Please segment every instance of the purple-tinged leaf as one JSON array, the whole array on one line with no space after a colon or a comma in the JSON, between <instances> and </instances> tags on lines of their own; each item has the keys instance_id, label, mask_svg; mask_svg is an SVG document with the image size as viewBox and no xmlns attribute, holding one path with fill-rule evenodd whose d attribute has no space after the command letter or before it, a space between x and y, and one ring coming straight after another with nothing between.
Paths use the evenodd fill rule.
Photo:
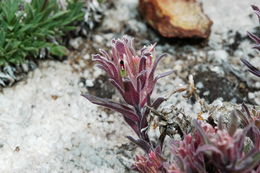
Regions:
<instances>
[{"instance_id":1,"label":"purple-tinged leaf","mask_svg":"<svg viewBox=\"0 0 260 173\"><path fill-rule=\"evenodd\" d=\"M146 116L142 116L141 119L140 125L141 131L142 139L144 139L148 142L150 142L149 138L147 133L148 127L147 117Z\"/></svg>"},{"instance_id":2,"label":"purple-tinged leaf","mask_svg":"<svg viewBox=\"0 0 260 173\"><path fill-rule=\"evenodd\" d=\"M232 136L233 136L237 129L238 125L238 119L234 111L231 113L232 118L231 116L231 121L230 126L228 130L229 135Z\"/></svg>"},{"instance_id":3,"label":"purple-tinged leaf","mask_svg":"<svg viewBox=\"0 0 260 173\"><path fill-rule=\"evenodd\" d=\"M224 128L223 121L223 117L221 115L218 120L218 124L216 125L218 125L218 129L221 130L225 129Z\"/></svg>"},{"instance_id":4,"label":"purple-tinged leaf","mask_svg":"<svg viewBox=\"0 0 260 173\"><path fill-rule=\"evenodd\" d=\"M258 11L259 11L259 8L255 5L251 5L252 9Z\"/></svg>"},{"instance_id":5,"label":"purple-tinged leaf","mask_svg":"<svg viewBox=\"0 0 260 173\"><path fill-rule=\"evenodd\" d=\"M233 111L234 115L240 118L241 123L243 127L246 127L249 123L250 121L247 115L243 113L239 110L237 110L237 109Z\"/></svg>"},{"instance_id":6,"label":"purple-tinged leaf","mask_svg":"<svg viewBox=\"0 0 260 173\"><path fill-rule=\"evenodd\" d=\"M106 67L106 69L109 69L107 70L111 72L109 73L113 75L110 75L110 77L116 79L118 81L120 81L121 77L120 79L120 75L116 66L113 62L105 59L99 59L95 58L95 60L93 57L93 59Z\"/></svg>"},{"instance_id":7,"label":"purple-tinged leaf","mask_svg":"<svg viewBox=\"0 0 260 173\"><path fill-rule=\"evenodd\" d=\"M258 70L246 60L242 58L241 60L248 68L254 70Z\"/></svg>"},{"instance_id":8,"label":"purple-tinged leaf","mask_svg":"<svg viewBox=\"0 0 260 173\"><path fill-rule=\"evenodd\" d=\"M123 116L125 121L126 121L126 122L134 131L137 135L139 137L140 137L140 133L139 129L137 125L137 122L135 122L125 116Z\"/></svg>"},{"instance_id":9,"label":"purple-tinged leaf","mask_svg":"<svg viewBox=\"0 0 260 173\"><path fill-rule=\"evenodd\" d=\"M241 59L242 62L248 67L250 72L259 77L260 77L260 70L259 70L251 64L246 60L245 59Z\"/></svg>"},{"instance_id":10,"label":"purple-tinged leaf","mask_svg":"<svg viewBox=\"0 0 260 173\"><path fill-rule=\"evenodd\" d=\"M224 158L224 156L220 150L216 147L214 145L210 145L204 144L206 145L199 146L197 150L196 151L195 155L198 155L202 153L206 154L204 153L208 154L206 153L210 152L219 154L222 159Z\"/></svg>"},{"instance_id":11,"label":"purple-tinged leaf","mask_svg":"<svg viewBox=\"0 0 260 173\"><path fill-rule=\"evenodd\" d=\"M105 65L101 64L98 64L94 65L102 70L104 70L109 76L113 76L112 72L108 69L110 68Z\"/></svg>"},{"instance_id":12,"label":"purple-tinged leaf","mask_svg":"<svg viewBox=\"0 0 260 173\"><path fill-rule=\"evenodd\" d=\"M105 61L109 66L111 71L113 72L113 76L111 76L115 78L115 80L120 81L122 81L120 76L119 71L115 64L111 61L107 60L109 61Z\"/></svg>"},{"instance_id":13,"label":"purple-tinged leaf","mask_svg":"<svg viewBox=\"0 0 260 173\"><path fill-rule=\"evenodd\" d=\"M233 163L234 165L236 161L243 156L244 152L243 149L244 151L244 144L247 131L243 130L245 131L240 131L235 134L233 141L234 141L233 143L234 145L231 151L234 151L230 154L230 158L229 158Z\"/></svg>"},{"instance_id":14,"label":"purple-tinged leaf","mask_svg":"<svg viewBox=\"0 0 260 173\"><path fill-rule=\"evenodd\" d=\"M252 48L255 49L260 50L260 44L253 44Z\"/></svg>"},{"instance_id":15,"label":"purple-tinged leaf","mask_svg":"<svg viewBox=\"0 0 260 173\"><path fill-rule=\"evenodd\" d=\"M138 92L141 92L142 89L144 89L146 82L145 84L147 70L144 70L140 72L137 77L137 86Z\"/></svg>"},{"instance_id":16,"label":"purple-tinged leaf","mask_svg":"<svg viewBox=\"0 0 260 173\"><path fill-rule=\"evenodd\" d=\"M149 109L144 109L143 111L145 112L142 112L142 115L140 123L140 128L143 129L144 129L149 126L148 125L147 117L150 111ZM146 133L147 129L142 132L145 133Z\"/></svg>"},{"instance_id":17,"label":"purple-tinged leaf","mask_svg":"<svg viewBox=\"0 0 260 173\"><path fill-rule=\"evenodd\" d=\"M134 58L135 55L131 52L133 52L129 46L126 48L126 57L128 57L127 60L129 64L131 67L136 66L133 56Z\"/></svg>"},{"instance_id":18,"label":"purple-tinged leaf","mask_svg":"<svg viewBox=\"0 0 260 173\"><path fill-rule=\"evenodd\" d=\"M123 54L125 54L125 46L123 42L119 40L116 40L115 45L115 47L118 52L120 57L123 58Z\"/></svg>"},{"instance_id":19,"label":"purple-tinged leaf","mask_svg":"<svg viewBox=\"0 0 260 173\"><path fill-rule=\"evenodd\" d=\"M138 106L139 104L140 99L139 98L139 92L138 94L134 87L132 83L130 82L132 81L126 80L125 80L123 84L124 84L124 98L128 104L132 105L133 106Z\"/></svg>"},{"instance_id":20,"label":"purple-tinged leaf","mask_svg":"<svg viewBox=\"0 0 260 173\"><path fill-rule=\"evenodd\" d=\"M112 57L114 62L119 62L120 58L119 59L117 51L114 46L113 48L112 46Z\"/></svg>"},{"instance_id":21,"label":"purple-tinged leaf","mask_svg":"<svg viewBox=\"0 0 260 173\"><path fill-rule=\"evenodd\" d=\"M247 126L245 130L248 130L245 132L248 137L253 141L254 145L257 150L260 150L260 129L253 124L249 124L251 125Z\"/></svg>"},{"instance_id":22,"label":"purple-tinged leaf","mask_svg":"<svg viewBox=\"0 0 260 173\"><path fill-rule=\"evenodd\" d=\"M160 80L159 79L169 75L173 73L174 71L175 70L170 70L172 71L165 72L161 74L156 76L156 80Z\"/></svg>"},{"instance_id":23,"label":"purple-tinged leaf","mask_svg":"<svg viewBox=\"0 0 260 173\"><path fill-rule=\"evenodd\" d=\"M164 97L160 97L158 98L152 103L152 107L155 109L157 109L166 99Z\"/></svg>"},{"instance_id":24,"label":"purple-tinged leaf","mask_svg":"<svg viewBox=\"0 0 260 173\"><path fill-rule=\"evenodd\" d=\"M114 74L110 69L110 68L109 64L104 61L104 63L102 59L96 59L95 61L100 63L96 65L98 67L103 70L107 73L108 73L109 77L113 77L114 75Z\"/></svg>"},{"instance_id":25,"label":"purple-tinged leaf","mask_svg":"<svg viewBox=\"0 0 260 173\"><path fill-rule=\"evenodd\" d=\"M210 142L206 134L205 135L205 131L201 128L201 126L197 120L194 120L193 123L196 129L200 135L203 140L204 144L210 144Z\"/></svg>"},{"instance_id":26,"label":"purple-tinged leaf","mask_svg":"<svg viewBox=\"0 0 260 173\"><path fill-rule=\"evenodd\" d=\"M132 142L137 145L141 148L147 153L149 153L152 149L152 148L151 144L150 144L145 141L141 139L134 139L133 137L129 136L126 137Z\"/></svg>"},{"instance_id":27,"label":"purple-tinged leaf","mask_svg":"<svg viewBox=\"0 0 260 173\"><path fill-rule=\"evenodd\" d=\"M242 103L242 110L246 112L248 120L249 121L252 120L251 114L247 106L245 105L247 104ZM251 120L249 120L249 119L250 119Z\"/></svg>"},{"instance_id":28,"label":"purple-tinged leaf","mask_svg":"<svg viewBox=\"0 0 260 173\"><path fill-rule=\"evenodd\" d=\"M156 153L160 155L162 152L162 148L159 146L155 147L155 151L154 149L155 153Z\"/></svg>"},{"instance_id":29,"label":"purple-tinged leaf","mask_svg":"<svg viewBox=\"0 0 260 173\"><path fill-rule=\"evenodd\" d=\"M256 42L254 43L260 44L260 38L256 36L256 35L249 32L247 32L248 36L254 41Z\"/></svg>"},{"instance_id":30,"label":"purple-tinged leaf","mask_svg":"<svg viewBox=\"0 0 260 173\"><path fill-rule=\"evenodd\" d=\"M259 173L260 171L260 163L256 170L256 171L252 173Z\"/></svg>"},{"instance_id":31,"label":"purple-tinged leaf","mask_svg":"<svg viewBox=\"0 0 260 173\"><path fill-rule=\"evenodd\" d=\"M123 94L124 96L124 90L115 80L110 78L109 80L111 83L111 84L115 86L122 96Z\"/></svg>"},{"instance_id":32,"label":"purple-tinged leaf","mask_svg":"<svg viewBox=\"0 0 260 173\"><path fill-rule=\"evenodd\" d=\"M144 57L141 57L139 65L139 73L142 71L146 70L146 57L142 56Z\"/></svg>"},{"instance_id":33,"label":"purple-tinged leaf","mask_svg":"<svg viewBox=\"0 0 260 173\"><path fill-rule=\"evenodd\" d=\"M87 94L83 94L85 95L81 95L86 98L91 102L95 104L103 106L114 110L120 113L121 113L129 119L133 121L139 121L139 118L135 115L133 110L130 108L122 104L117 103L109 100L96 97L92 95Z\"/></svg>"},{"instance_id":34,"label":"purple-tinged leaf","mask_svg":"<svg viewBox=\"0 0 260 173\"><path fill-rule=\"evenodd\" d=\"M260 23L260 10L257 6L253 5L251 5L252 8L257 15L259 20Z\"/></svg>"},{"instance_id":35,"label":"purple-tinged leaf","mask_svg":"<svg viewBox=\"0 0 260 173\"><path fill-rule=\"evenodd\" d=\"M153 80L154 76L154 73L158 65L158 64L162 58L166 57L168 55L166 54L162 54L162 55L157 58L156 58L151 71L149 76L149 80Z\"/></svg>"},{"instance_id":36,"label":"purple-tinged leaf","mask_svg":"<svg viewBox=\"0 0 260 173\"><path fill-rule=\"evenodd\" d=\"M249 72L250 72L255 75L255 76L260 77L260 71L258 70L249 70Z\"/></svg>"},{"instance_id":37,"label":"purple-tinged leaf","mask_svg":"<svg viewBox=\"0 0 260 173\"><path fill-rule=\"evenodd\" d=\"M176 162L175 160L176 164L177 166L178 164L179 169L183 171L184 173L185 167L186 165L184 160L183 159L183 158L178 155L176 155L175 158Z\"/></svg>"},{"instance_id":38,"label":"purple-tinged leaf","mask_svg":"<svg viewBox=\"0 0 260 173\"><path fill-rule=\"evenodd\" d=\"M111 57L105 50L101 49L99 49L99 51L103 56L107 58L107 60L113 61Z\"/></svg>"},{"instance_id":39,"label":"purple-tinged leaf","mask_svg":"<svg viewBox=\"0 0 260 173\"><path fill-rule=\"evenodd\" d=\"M205 168L203 164L203 167L202 164L197 162L192 163L194 164L194 168L198 171L196 172L203 173L208 173ZM193 173L192 169L190 173Z\"/></svg>"},{"instance_id":40,"label":"purple-tinged leaf","mask_svg":"<svg viewBox=\"0 0 260 173\"><path fill-rule=\"evenodd\" d=\"M256 152L249 157L248 157L241 162L236 165L235 170L235 171L240 172L247 172L251 170L255 167L260 165L260 151Z\"/></svg>"}]
</instances>

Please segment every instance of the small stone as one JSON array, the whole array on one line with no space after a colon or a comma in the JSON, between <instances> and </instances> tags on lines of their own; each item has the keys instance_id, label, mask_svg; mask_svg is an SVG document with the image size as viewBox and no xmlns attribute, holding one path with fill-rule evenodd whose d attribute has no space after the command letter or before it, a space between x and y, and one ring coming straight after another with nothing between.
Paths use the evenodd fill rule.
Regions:
<instances>
[{"instance_id":1,"label":"small stone","mask_svg":"<svg viewBox=\"0 0 260 173\"><path fill-rule=\"evenodd\" d=\"M103 37L99 35L95 35L94 37L94 41L101 44L102 42L103 44L104 38Z\"/></svg>"},{"instance_id":2,"label":"small stone","mask_svg":"<svg viewBox=\"0 0 260 173\"><path fill-rule=\"evenodd\" d=\"M255 102L255 104L260 105L260 91L257 91L253 93L251 92L249 92L248 95L249 99Z\"/></svg>"},{"instance_id":3,"label":"small stone","mask_svg":"<svg viewBox=\"0 0 260 173\"><path fill-rule=\"evenodd\" d=\"M81 47L79 46L83 44L83 39L81 37L77 37L79 38L72 39L69 41L70 47L71 45L74 49L78 49Z\"/></svg>"},{"instance_id":4,"label":"small stone","mask_svg":"<svg viewBox=\"0 0 260 173\"><path fill-rule=\"evenodd\" d=\"M93 87L94 85L93 80L88 79L84 82L86 82L86 86L89 87Z\"/></svg>"},{"instance_id":5,"label":"small stone","mask_svg":"<svg viewBox=\"0 0 260 173\"><path fill-rule=\"evenodd\" d=\"M90 59L90 55L89 54L85 54L83 57L84 60L89 60Z\"/></svg>"},{"instance_id":6,"label":"small stone","mask_svg":"<svg viewBox=\"0 0 260 173\"><path fill-rule=\"evenodd\" d=\"M260 88L260 82L256 82L255 84L256 88Z\"/></svg>"},{"instance_id":7,"label":"small stone","mask_svg":"<svg viewBox=\"0 0 260 173\"><path fill-rule=\"evenodd\" d=\"M219 108L223 106L223 99L221 98L219 98L215 100L212 104L212 106L216 107L220 107Z\"/></svg>"},{"instance_id":8,"label":"small stone","mask_svg":"<svg viewBox=\"0 0 260 173\"><path fill-rule=\"evenodd\" d=\"M29 67L28 63L24 63L23 62L22 67L25 72L28 72L29 71Z\"/></svg>"},{"instance_id":9,"label":"small stone","mask_svg":"<svg viewBox=\"0 0 260 173\"><path fill-rule=\"evenodd\" d=\"M79 85L79 87L84 87L84 83L82 82L80 82Z\"/></svg>"},{"instance_id":10,"label":"small stone","mask_svg":"<svg viewBox=\"0 0 260 173\"><path fill-rule=\"evenodd\" d=\"M202 113L201 116L203 119L203 120L207 120L209 116L209 114L207 113Z\"/></svg>"},{"instance_id":11,"label":"small stone","mask_svg":"<svg viewBox=\"0 0 260 173\"><path fill-rule=\"evenodd\" d=\"M212 67L211 70L211 71L223 76L225 75L225 73L222 67L218 66L214 66L216 67Z\"/></svg>"},{"instance_id":12,"label":"small stone","mask_svg":"<svg viewBox=\"0 0 260 173\"><path fill-rule=\"evenodd\" d=\"M217 60L227 61L228 55L228 53L224 50L218 50L216 51L215 52L215 58L219 59Z\"/></svg>"},{"instance_id":13,"label":"small stone","mask_svg":"<svg viewBox=\"0 0 260 173\"><path fill-rule=\"evenodd\" d=\"M204 87L202 82L198 82L196 85L196 87L200 89Z\"/></svg>"},{"instance_id":14,"label":"small stone","mask_svg":"<svg viewBox=\"0 0 260 173\"><path fill-rule=\"evenodd\" d=\"M17 145L14 151L19 152L20 151L20 147L18 146Z\"/></svg>"},{"instance_id":15,"label":"small stone","mask_svg":"<svg viewBox=\"0 0 260 173\"><path fill-rule=\"evenodd\" d=\"M209 91L205 91L203 94L205 96L207 96L211 93Z\"/></svg>"},{"instance_id":16,"label":"small stone","mask_svg":"<svg viewBox=\"0 0 260 173\"><path fill-rule=\"evenodd\" d=\"M228 53L224 50L219 50L213 51L214 50L208 52L208 57L209 61L215 62L218 63L227 62L228 57Z\"/></svg>"},{"instance_id":17,"label":"small stone","mask_svg":"<svg viewBox=\"0 0 260 173\"><path fill-rule=\"evenodd\" d=\"M248 93L248 97L251 101L252 100L255 98L255 94L251 92Z\"/></svg>"},{"instance_id":18,"label":"small stone","mask_svg":"<svg viewBox=\"0 0 260 173\"><path fill-rule=\"evenodd\" d=\"M235 50L234 56L237 57L241 57L241 59L244 55L243 51L239 50L237 50L236 52Z\"/></svg>"},{"instance_id":19,"label":"small stone","mask_svg":"<svg viewBox=\"0 0 260 173\"><path fill-rule=\"evenodd\" d=\"M184 37L188 38L190 37L205 38L209 37L211 27L213 23L208 16L204 14L201 4L194 0L140 0L139 10L148 24L149 24L160 33L163 37L178 37L182 38Z\"/></svg>"}]
</instances>

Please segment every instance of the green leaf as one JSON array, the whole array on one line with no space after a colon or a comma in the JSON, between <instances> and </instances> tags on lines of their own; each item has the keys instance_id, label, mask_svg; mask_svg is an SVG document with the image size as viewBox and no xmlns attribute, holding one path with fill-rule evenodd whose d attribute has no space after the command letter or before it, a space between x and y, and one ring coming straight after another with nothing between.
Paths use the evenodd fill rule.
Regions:
<instances>
[{"instance_id":1,"label":"green leaf","mask_svg":"<svg viewBox=\"0 0 260 173\"><path fill-rule=\"evenodd\" d=\"M63 46L52 42L53 38L59 42L59 37L69 31L76 28L71 24L76 21L83 20L84 13L82 11L83 3L79 1L68 1L68 10L64 11L59 8L56 0L32 0L31 3L25 3L24 0L0 0L0 66L9 63L20 64L27 56L37 56L41 48L48 48L51 54L58 56L63 56L67 54L67 49Z\"/></svg>"},{"instance_id":2,"label":"green leaf","mask_svg":"<svg viewBox=\"0 0 260 173\"><path fill-rule=\"evenodd\" d=\"M51 54L59 56L63 56L67 54L68 50L63 46L59 46L58 45L50 47L50 50Z\"/></svg>"}]
</instances>

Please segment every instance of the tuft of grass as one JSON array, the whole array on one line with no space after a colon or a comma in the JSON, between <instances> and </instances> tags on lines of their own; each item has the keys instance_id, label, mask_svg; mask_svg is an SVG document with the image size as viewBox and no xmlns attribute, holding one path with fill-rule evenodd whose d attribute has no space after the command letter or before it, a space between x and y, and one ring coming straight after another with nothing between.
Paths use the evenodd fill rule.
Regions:
<instances>
[{"instance_id":1,"label":"tuft of grass","mask_svg":"<svg viewBox=\"0 0 260 173\"><path fill-rule=\"evenodd\" d=\"M39 51L44 48L47 49L50 54L58 56L62 56L66 54L66 48L59 43L55 38L62 36L67 32L74 29L73 22L83 20L84 13L81 11L83 3L77 0L68 1L68 6L66 10L60 9L56 1L57 0L33 0L30 2L26 2L23 0L2 0L0 3L0 66L4 66L8 64L20 64L28 57L36 57L39 55Z\"/></svg>"}]
</instances>

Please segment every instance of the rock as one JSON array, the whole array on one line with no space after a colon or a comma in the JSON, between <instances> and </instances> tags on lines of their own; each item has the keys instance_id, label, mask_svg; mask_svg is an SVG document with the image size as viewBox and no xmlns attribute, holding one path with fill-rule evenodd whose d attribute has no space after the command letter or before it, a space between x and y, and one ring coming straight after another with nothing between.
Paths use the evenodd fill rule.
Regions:
<instances>
[{"instance_id":1,"label":"rock","mask_svg":"<svg viewBox=\"0 0 260 173\"><path fill-rule=\"evenodd\" d=\"M145 20L164 37L178 37L182 38L184 37L188 38L191 37L204 38L208 38L210 31L211 26L213 22L209 18L208 16L204 14L201 4L194 0L140 0L139 9Z\"/></svg>"},{"instance_id":2,"label":"rock","mask_svg":"<svg viewBox=\"0 0 260 173\"><path fill-rule=\"evenodd\" d=\"M227 62L228 61L228 57L229 55L227 51L223 50L212 50L208 52L208 60L213 62L216 63L220 64L224 62Z\"/></svg>"},{"instance_id":3,"label":"rock","mask_svg":"<svg viewBox=\"0 0 260 173\"><path fill-rule=\"evenodd\" d=\"M69 45L75 49L80 49L80 47L83 43L83 39L80 37L76 37L78 38L72 39L69 41Z\"/></svg>"},{"instance_id":4,"label":"rock","mask_svg":"<svg viewBox=\"0 0 260 173\"><path fill-rule=\"evenodd\" d=\"M235 98L236 99L238 103L242 103L245 98L246 98L247 94L247 93L242 91L238 85L239 82L234 76L230 75L224 75L220 73L220 74L215 72L220 70L218 68L214 72L212 68L210 71L201 71L194 75L194 80L196 84L197 85L202 85L198 83L202 83L203 88L197 88L200 97L205 99L208 103L213 103L216 99L221 98L225 101L230 101Z\"/></svg>"},{"instance_id":5,"label":"rock","mask_svg":"<svg viewBox=\"0 0 260 173\"><path fill-rule=\"evenodd\" d=\"M248 95L249 99L255 103L255 104L260 105L260 91L255 91L257 92L249 92Z\"/></svg>"}]
</instances>

